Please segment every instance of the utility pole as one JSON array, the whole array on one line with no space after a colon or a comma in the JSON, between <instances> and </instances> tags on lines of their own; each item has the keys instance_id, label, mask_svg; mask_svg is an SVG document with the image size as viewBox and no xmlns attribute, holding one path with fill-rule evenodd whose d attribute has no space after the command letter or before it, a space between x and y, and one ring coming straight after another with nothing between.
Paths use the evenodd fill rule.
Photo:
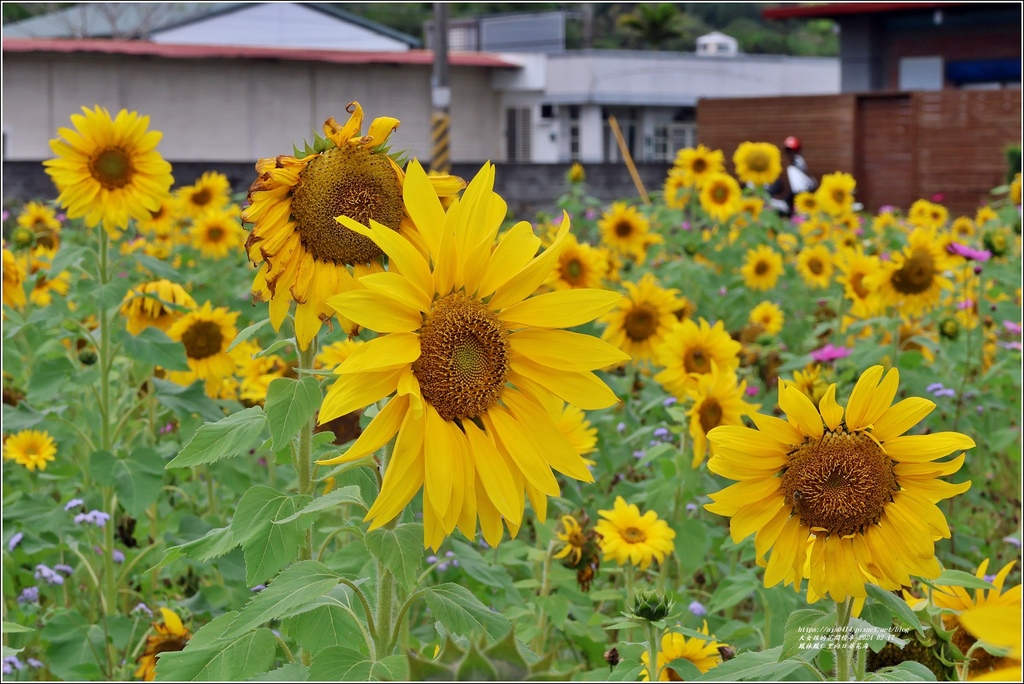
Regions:
<instances>
[{"instance_id":1,"label":"utility pole","mask_svg":"<svg viewBox=\"0 0 1024 684\"><path fill-rule=\"evenodd\" d=\"M432 149L430 170L439 173L450 173L451 164L450 160L449 143L451 89L449 83L448 54L448 4L443 2L434 2L434 57L431 84L432 113L431 118Z\"/></svg>"}]
</instances>

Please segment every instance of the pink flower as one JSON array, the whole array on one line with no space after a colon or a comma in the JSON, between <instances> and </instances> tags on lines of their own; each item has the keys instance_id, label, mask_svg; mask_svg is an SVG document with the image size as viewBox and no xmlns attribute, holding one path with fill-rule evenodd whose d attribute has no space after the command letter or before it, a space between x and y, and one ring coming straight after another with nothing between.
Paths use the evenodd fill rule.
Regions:
<instances>
[{"instance_id":1,"label":"pink flower","mask_svg":"<svg viewBox=\"0 0 1024 684\"><path fill-rule=\"evenodd\" d=\"M836 347L828 343L825 347L811 352L812 359L819 362L830 362L839 359L848 357L853 352L849 348L843 347Z\"/></svg>"},{"instance_id":2,"label":"pink flower","mask_svg":"<svg viewBox=\"0 0 1024 684\"><path fill-rule=\"evenodd\" d=\"M1003 325L1006 330L1011 334L1016 335L1022 335L1022 327L1020 324L1013 322L1009 320L1004 320Z\"/></svg>"},{"instance_id":3,"label":"pink flower","mask_svg":"<svg viewBox=\"0 0 1024 684\"><path fill-rule=\"evenodd\" d=\"M957 242L952 242L947 245L947 252L951 254L957 255L970 260L981 262L987 261L993 254L987 250L978 250Z\"/></svg>"}]
</instances>

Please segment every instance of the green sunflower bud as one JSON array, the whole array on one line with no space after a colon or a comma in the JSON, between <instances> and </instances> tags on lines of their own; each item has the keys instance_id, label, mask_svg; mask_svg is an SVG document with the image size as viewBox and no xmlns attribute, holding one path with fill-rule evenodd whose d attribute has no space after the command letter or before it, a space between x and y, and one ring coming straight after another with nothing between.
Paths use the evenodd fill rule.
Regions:
<instances>
[{"instance_id":1,"label":"green sunflower bud","mask_svg":"<svg viewBox=\"0 0 1024 684\"><path fill-rule=\"evenodd\" d=\"M675 601L658 590L638 589L635 593L632 604L629 610L631 615L648 621L655 622L665 619L670 613Z\"/></svg>"},{"instance_id":2,"label":"green sunflower bud","mask_svg":"<svg viewBox=\"0 0 1024 684\"><path fill-rule=\"evenodd\" d=\"M994 230L986 233L983 237L983 243L985 248L995 256L1001 256L1005 255L1009 248L1009 241L1007 236L1002 230Z\"/></svg>"},{"instance_id":3,"label":"green sunflower bud","mask_svg":"<svg viewBox=\"0 0 1024 684\"><path fill-rule=\"evenodd\" d=\"M35 233L29 228L22 226L16 226L11 233L11 241L16 249L24 249L32 246L35 241Z\"/></svg>"},{"instance_id":4,"label":"green sunflower bud","mask_svg":"<svg viewBox=\"0 0 1024 684\"><path fill-rule=\"evenodd\" d=\"M80 351L78 356L81 363L88 366L96 363L98 357L96 351L89 348L85 348Z\"/></svg>"},{"instance_id":5,"label":"green sunflower bud","mask_svg":"<svg viewBox=\"0 0 1024 684\"><path fill-rule=\"evenodd\" d=\"M939 327L940 334L944 339L955 340L959 336L960 330L960 324L955 318L947 317L940 322Z\"/></svg>"}]
</instances>

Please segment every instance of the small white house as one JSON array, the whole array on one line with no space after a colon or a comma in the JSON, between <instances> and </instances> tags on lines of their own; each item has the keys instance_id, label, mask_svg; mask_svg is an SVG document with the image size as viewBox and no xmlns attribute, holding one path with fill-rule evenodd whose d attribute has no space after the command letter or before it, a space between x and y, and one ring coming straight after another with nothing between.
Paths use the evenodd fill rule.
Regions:
<instances>
[{"instance_id":1,"label":"small white house","mask_svg":"<svg viewBox=\"0 0 1024 684\"><path fill-rule=\"evenodd\" d=\"M731 57L739 55L738 41L734 38L720 32L715 31L696 38L696 54L699 56L717 56Z\"/></svg>"}]
</instances>

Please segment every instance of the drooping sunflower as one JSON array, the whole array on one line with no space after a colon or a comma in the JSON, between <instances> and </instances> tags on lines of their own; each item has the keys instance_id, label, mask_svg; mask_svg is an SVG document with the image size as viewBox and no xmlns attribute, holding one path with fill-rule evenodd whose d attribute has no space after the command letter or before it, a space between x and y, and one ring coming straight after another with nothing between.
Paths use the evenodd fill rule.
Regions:
<instances>
[{"instance_id":1,"label":"drooping sunflower","mask_svg":"<svg viewBox=\"0 0 1024 684\"><path fill-rule=\"evenodd\" d=\"M743 417L757 410L759 405L747 403L744 399L746 388L746 381L738 382L735 374L731 370L721 371L713 361L711 372L693 376L695 383L688 389L688 394L693 403L687 412L689 419L689 431L693 445L692 468L697 469L703 461L708 451L707 433L721 425L743 425ZM712 445L711 454L715 451Z\"/></svg>"},{"instance_id":2,"label":"drooping sunflower","mask_svg":"<svg viewBox=\"0 0 1024 684\"><path fill-rule=\"evenodd\" d=\"M797 270L806 285L810 288L827 288L831 283L834 270L832 253L826 246L819 244L802 249L797 258Z\"/></svg>"},{"instance_id":3,"label":"drooping sunflower","mask_svg":"<svg viewBox=\"0 0 1024 684\"><path fill-rule=\"evenodd\" d=\"M230 206L222 209L209 209L196 217L189 232L192 245L205 257L216 260L224 259L230 255L232 251L243 245L247 236L239 221L239 210L237 206Z\"/></svg>"},{"instance_id":4,"label":"drooping sunflower","mask_svg":"<svg viewBox=\"0 0 1024 684\"><path fill-rule=\"evenodd\" d=\"M26 270L10 250L3 248L2 253L3 285L2 292L3 304L19 310L23 309L27 301L23 283L26 279Z\"/></svg>"},{"instance_id":5,"label":"drooping sunflower","mask_svg":"<svg viewBox=\"0 0 1024 684\"><path fill-rule=\"evenodd\" d=\"M574 565L580 562L584 550L589 540L587 536L579 523L573 516L565 515L561 519L564 532L557 532L556 537L566 545L552 557L556 559L568 558L570 563Z\"/></svg>"},{"instance_id":6,"label":"drooping sunflower","mask_svg":"<svg viewBox=\"0 0 1024 684\"><path fill-rule=\"evenodd\" d=\"M170 166L155 149L163 134L157 131L147 131L150 117L122 109L113 120L107 110L97 105L93 111L83 106L83 113L70 116L75 130L63 127L58 130L59 137L50 141L50 148L58 157L43 162L59 192L57 202L65 208L69 218L83 218L89 227L101 225L115 238L127 227L129 219L144 221L150 218L173 183Z\"/></svg>"},{"instance_id":7,"label":"drooping sunflower","mask_svg":"<svg viewBox=\"0 0 1024 684\"><path fill-rule=\"evenodd\" d=\"M225 209L230 202L230 193L231 187L229 179L225 175L215 171L207 171L193 184L179 188L175 194L179 210L186 216L197 218L209 211L219 211Z\"/></svg>"},{"instance_id":8,"label":"drooping sunflower","mask_svg":"<svg viewBox=\"0 0 1024 684\"><path fill-rule=\"evenodd\" d=\"M952 290L953 284L944 274L950 259L940 246L933 230L925 228L916 228L909 235L907 244L901 252L893 254L892 260L882 265L881 269L871 276L867 286L876 288L884 304L899 307L901 314L914 315L926 313L938 305L943 290Z\"/></svg>"},{"instance_id":9,"label":"drooping sunflower","mask_svg":"<svg viewBox=\"0 0 1024 684\"><path fill-rule=\"evenodd\" d=\"M740 269L746 287L752 290L766 291L774 288L779 278L784 272L782 256L777 252L765 245L759 245L758 247L747 251L744 264Z\"/></svg>"},{"instance_id":10,"label":"drooping sunflower","mask_svg":"<svg viewBox=\"0 0 1024 684\"><path fill-rule=\"evenodd\" d=\"M849 174L841 172L826 174L822 179L820 185L815 194L819 206L821 210L833 216L842 216L851 212L853 204L853 195L856 185L855 179Z\"/></svg>"},{"instance_id":11,"label":"drooping sunflower","mask_svg":"<svg viewBox=\"0 0 1024 684\"><path fill-rule=\"evenodd\" d=\"M733 156L733 160L738 178L743 182L759 186L773 183L782 172L781 157L779 149L774 144L761 142L743 142L738 147Z\"/></svg>"},{"instance_id":12,"label":"drooping sunflower","mask_svg":"<svg viewBox=\"0 0 1024 684\"><path fill-rule=\"evenodd\" d=\"M666 665L678 659L686 659L699 669L702 674L720 665L723 661L720 648L727 645L712 639L706 640L695 637L688 638L680 633L668 632L662 638L656 664L660 672L659 681L683 681L678 673ZM641 681L650 681L650 675L647 668L651 665L649 655L645 649L641 657L643 663L646 667L640 673ZM703 626L699 631L706 635L710 635L706 619Z\"/></svg>"},{"instance_id":13,"label":"drooping sunflower","mask_svg":"<svg viewBox=\"0 0 1024 684\"><path fill-rule=\"evenodd\" d=\"M837 403L835 385L831 385L817 407L800 391L779 380L779 404L789 421L759 414L750 414L758 430L737 426L721 426L708 435L717 453L708 461L710 471L740 482L710 496L714 503L704 506L710 512L730 517L730 532L735 543L755 533L756 559L760 565L771 548L764 579L766 588L783 582L799 591L804 578L809 579L808 598L830 596L833 601L866 597L865 584L870 582L890 591L911 583L910 575L935 579L941 569L934 552L934 540L951 536L937 502L968 490L970 483L950 484L937 478L959 471L965 455L937 464L936 459L975 445L971 438L955 432L937 432L925 435L904 435L935 408L935 403L915 396L890 405L898 390L899 372L893 368L883 377L883 367L875 366L862 373L844 409Z\"/></svg>"},{"instance_id":14,"label":"drooping sunflower","mask_svg":"<svg viewBox=\"0 0 1024 684\"><path fill-rule=\"evenodd\" d=\"M610 249L620 254L631 256L638 262L643 262L646 258L647 249L652 243L661 242L661 236L650 234L650 223L637 207L627 205L625 202L614 202L609 210L603 214L598 223L602 237L602 243Z\"/></svg>"},{"instance_id":15,"label":"drooping sunflower","mask_svg":"<svg viewBox=\"0 0 1024 684\"><path fill-rule=\"evenodd\" d=\"M685 148L678 151L675 161L675 168L681 170L688 185L692 187L700 188L709 177L715 174L724 173L724 153L720 150L712 150L700 143L696 148Z\"/></svg>"},{"instance_id":16,"label":"drooping sunflower","mask_svg":"<svg viewBox=\"0 0 1024 684\"><path fill-rule=\"evenodd\" d=\"M545 283L548 287L557 290L584 288L602 288L604 279L608 269L604 256L601 251L586 243L581 243L570 233L566 238L564 245L551 275Z\"/></svg>"},{"instance_id":17,"label":"drooping sunflower","mask_svg":"<svg viewBox=\"0 0 1024 684\"><path fill-rule=\"evenodd\" d=\"M872 317L878 313L881 306L881 302L873 283L872 277L881 270L881 263L877 256L864 254L862 250L844 250L836 261L841 275L836 276L836 281L844 286L844 295L851 303L849 314L857 318L864 319Z\"/></svg>"},{"instance_id":18,"label":"drooping sunflower","mask_svg":"<svg viewBox=\"0 0 1024 684\"><path fill-rule=\"evenodd\" d=\"M341 366L319 412L322 423L394 394L347 453L324 464L348 462L365 456L398 435L379 495L365 517L374 529L395 518L422 488L425 544L436 549L456 526L473 539L478 516L485 540L493 546L501 541L503 521L513 535L519 530L527 495L541 521L546 515L547 496L557 496L560 490L551 468L578 480L593 481L585 463L544 408L551 394L585 410L605 408L618 399L592 371L627 360L626 354L595 338L558 329L584 324L609 310L621 296L604 290L571 290L530 297L554 267L570 225L566 214L553 245L535 257L540 242L528 223L520 222L494 244L506 212L506 202L493 192L494 167L486 163L461 198L445 211L421 166L414 159L405 178L404 199L429 256L422 255L407 237L373 220L370 229L347 217L338 220L387 254L393 271L363 277L364 288L334 296L328 302L337 312L380 336L360 346Z\"/></svg>"},{"instance_id":19,"label":"drooping sunflower","mask_svg":"<svg viewBox=\"0 0 1024 684\"><path fill-rule=\"evenodd\" d=\"M188 311L195 309L198 305L182 286L165 279L143 283L128 292L122 301L120 312L126 319L126 330L133 335L137 335L147 327L154 327L164 332Z\"/></svg>"},{"instance_id":20,"label":"drooping sunflower","mask_svg":"<svg viewBox=\"0 0 1024 684\"><path fill-rule=\"evenodd\" d=\"M648 363L653 360L655 350L678 321L673 312L679 308L678 290L661 288L653 274L645 273L637 283L624 282L628 295L619 301L618 306L601 320L608 324L601 338L614 345L630 356L635 363Z\"/></svg>"},{"instance_id":21,"label":"drooping sunflower","mask_svg":"<svg viewBox=\"0 0 1024 684\"><path fill-rule=\"evenodd\" d=\"M188 385L198 379L205 380L207 396L215 397L223 380L233 375L237 361L226 351L238 333L235 324L239 312L231 312L225 307L212 308L209 301L203 306L182 316L165 331L169 338L184 345L189 371L170 371L166 374L169 380L181 385Z\"/></svg>"},{"instance_id":22,"label":"drooping sunflower","mask_svg":"<svg viewBox=\"0 0 1024 684\"><path fill-rule=\"evenodd\" d=\"M61 223L56 217L55 211L50 207L38 202L30 201L23 208L17 219L17 225L34 231L36 243L49 249L55 249L59 246L60 238Z\"/></svg>"},{"instance_id":23,"label":"drooping sunflower","mask_svg":"<svg viewBox=\"0 0 1024 684\"><path fill-rule=\"evenodd\" d=\"M752 309L749 318L749 322L760 326L764 332L770 335L776 335L782 330L784 323L784 315L780 307L772 302L768 301L763 301Z\"/></svg>"},{"instance_id":24,"label":"drooping sunflower","mask_svg":"<svg viewBox=\"0 0 1024 684\"><path fill-rule=\"evenodd\" d=\"M36 430L24 430L5 438L3 444L3 460L11 460L31 471L44 471L48 463L54 461L57 451L56 444L53 438L47 432Z\"/></svg>"},{"instance_id":25,"label":"drooping sunflower","mask_svg":"<svg viewBox=\"0 0 1024 684\"><path fill-rule=\"evenodd\" d=\"M606 560L612 559L621 566L630 563L645 571L655 559L662 563L666 555L674 552L675 531L651 509L641 515L638 507L634 504L627 504L622 496L617 496L612 509L597 511L602 518L595 526L595 531L601 536L599 544Z\"/></svg>"},{"instance_id":26,"label":"drooping sunflower","mask_svg":"<svg viewBox=\"0 0 1024 684\"><path fill-rule=\"evenodd\" d=\"M179 616L168 608L160 607L163 623L152 623L155 633L146 637L146 645L143 654L137 659L138 667L134 676L144 681L153 681L156 675L157 657L158 653L183 651L192 635L184 626Z\"/></svg>"},{"instance_id":27,"label":"drooping sunflower","mask_svg":"<svg viewBox=\"0 0 1024 684\"><path fill-rule=\"evenodd\" d=\"M724 173L708 176L701 187L700 199L701 208L711 217L720 222L726 222L741 210L741 188L734 178Z\"/></svg>"},{"instance_id":28,"label":"drooping sunflower","mask_svg":"<svg viewBox=\"0 0 1024 684\"><path fill-rule=\"evenodd\" d=\"M731 338L722 321L718 321L712 326L702 316L697 323L688 319L677 324L665 337L663 342L656 350L657 363L664 368L654 379L680 400L686 400L690 390L697 387L699 376L710 373L715 365L721 371L734 371L739 365L739 354L743 345Z\"/></svg>"},{"instance_id":29,"label":"drooping sunflower","mask_svg":"<svg viewBox=\"0 0 1024 684\"><path fill-rule=\"evenodd\" d=\"M336 312L325 302L329 297L354 288L353 278L383 271L381 249L371 240L338 223L336 217L347 216L364 225L373 220L405 236L423 252L424 247L401 199L405 172L384 150L390 135L399 125L397 118L379 117L372 122L367 135L362 135L363 110L356 101L347 107L350 117L343 127L332 116L322 127L327 139L318 139L315 148L300 158L283 155L259 160L256 166L259 176L249 189L250 206L241 213L242 222L255 224L245 245L251 262L260 265L251 290L256 301L269 301L270 320L277 331L295 300L295 329L298 345L305 350L320 329ZM465 184L453 176L434 176L429 179L437 194L455 195ZM342 327L351 332L350 322L341 321Z\"/></svg>"}]
</instances>

